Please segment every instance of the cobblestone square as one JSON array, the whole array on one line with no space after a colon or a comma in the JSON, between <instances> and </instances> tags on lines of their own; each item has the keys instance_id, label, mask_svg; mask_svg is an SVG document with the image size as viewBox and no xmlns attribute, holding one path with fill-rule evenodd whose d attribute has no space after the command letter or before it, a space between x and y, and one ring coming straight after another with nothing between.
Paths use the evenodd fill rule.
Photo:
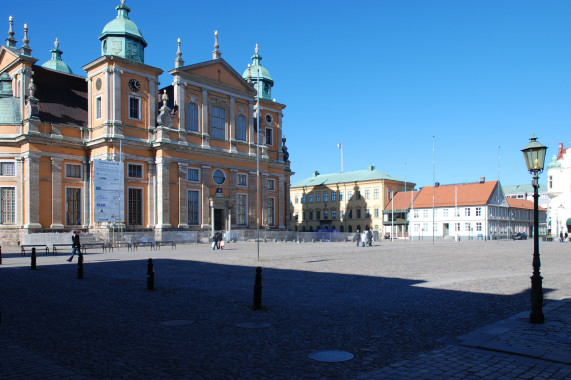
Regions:
<instances>
[{"instance_id":1,"label":"cobblestone square","mask_svg":"<svg viewBox=\"0 0 571 380\"><path fill-rule=\"evenodd\" d=\"M3 263L0 267L0 378L19 378L33 374L38 378L194 378L209 379L232 378L264 379L331 378L381 378L387 368L415 359L417 355L444 349L472 331L528 310L533 241L437 241L381 241L370 247L356 247L354 243L260 243L259 260L255 243L229 243L224 250L213 251L208 245L179 245L175 251L165 247L158 251L144 249L85 255L84 280L77 280L77 265L65 262L68 255L37 255L37 271L30 270L30 257L20 257L15 248L3 248ZM540 247L545 301L571 297L571 244L541 243ZM321 350L343 350L355 355L352 360L335 363L317 362L307 356ZM256 266L263 267L262 311L251 310ZM155 274L155 291L146 290L147 258L153 258ZM488 360L477 353L463 354L481 360L478 371L488 370ZM450 369L450 377L458 375L456 366ZM437 373L427 369L426 378Z\"/></svg>"}]
</instances>

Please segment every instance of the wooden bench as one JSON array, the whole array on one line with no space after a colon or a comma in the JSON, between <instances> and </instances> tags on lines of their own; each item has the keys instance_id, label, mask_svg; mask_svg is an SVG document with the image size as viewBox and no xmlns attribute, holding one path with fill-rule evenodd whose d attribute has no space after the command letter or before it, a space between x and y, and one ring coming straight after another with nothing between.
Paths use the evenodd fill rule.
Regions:
<instances>
[{"instance_id":1,"label":"wooden bench","mask_svg":"<svg viewBox=\"0 0 571 380\"><path fill-rule=\"evenodd\" d=\"M105 252L107 248L104 242L94 242L92 243L82 243L81 246L82 249L84 254L85 254L88 248L102 248L103 250L103 252Z\"/></svg>"},{"instance_id":2,"label":"wooden bench","mask_svg":"<svg viewBox=\"0 0 571 380\"><path fill-rule=\"evenodd\" d=\"M176 243L173 241L158 241L157 240L156 245L159 250L161 246L164 245L170 245L172 250L176 248Z\"/></svg>"},{"instance_id":3,"label":"wooden bench","mask_svg":"<svg viewBox=\"0 0 571 380\"><path fill-rule=\"evenodd\" d=\"M141 246L147 246L151 247L151 250L156 248L156 245L154 241L139 241L134 243L133 242L133 246L134 250L138 250L138 247Z\"/></svg>"},{"instance_id":4,"label":"wooden bench","mask_svg":"<svg viewBox=\"0 0 571 380\"><path fill-rule=\"evenodd\" d=\"M32 248L38 248L38 247L45 250L46 256L49 252L49 249L47 245L41 244L30 244L26 245L21 245L21 256L25 256L26 249L31 251Z\"/></svg>"},{"instance_id":5,"label":"wooden bench","mask_svg":"<svg viewBox=\"0 0 571 380\"><path fill-rule=\"evenodd\" d=\"M57 254L57 248L60 247L69 247L72 251L73 249L73 244L69 243L71 244L53 244L52 247L52 252L54 255Z\"/></svg>"},{"instance_id":6,"label":"wooden bench","mask_svg":"<svg viewBox=\"0 0 571 380\"><path fill-rule=\"evenodd\" d=\"M114 249L112 248L119 248L122 246L126 246L130 251L132 248L132 244L128 242L112 242L108 244L108 248L112 250Z\"/></svg>"}]
</instances>

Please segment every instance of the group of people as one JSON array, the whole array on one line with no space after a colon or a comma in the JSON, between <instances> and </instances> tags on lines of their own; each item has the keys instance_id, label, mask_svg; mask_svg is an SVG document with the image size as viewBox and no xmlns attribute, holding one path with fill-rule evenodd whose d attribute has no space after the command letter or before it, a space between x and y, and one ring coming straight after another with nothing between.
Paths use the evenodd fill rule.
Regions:
<instances>
[{"instance_id":1,"label":"group of people","mask_svg":"<svg viewBox=\"0 0 571 380\"><path fill-rule=\"evenodd\" d=\"M357 247L361 244L363 247L368 246L372 246L373 240L373 235L372 231L367 229L361 233L360 233L358 229L355 236Z\"/></svg>"},{"instance_id":2,"label":"group of people","mask_svg":"<svg viewBox=\"0 0 571 380\"><path fill-rule=\"evenodd\" d=\"M212 238L212 249L214 250L219 249L223 249L224 247L223 232L221 231L217 232L216 232Z\"/></svg>"},{"instance_id":3,"label":"group of people","mask_svg":"<svg viewBox=\"0 0 571 380\"><path fill-rule=\"evenodd\" d=\"M559 242L567 242L568 240L568 234L566 231L564 235L562 231L561 231L559 235Z\"/></svg>"}]
</instances>

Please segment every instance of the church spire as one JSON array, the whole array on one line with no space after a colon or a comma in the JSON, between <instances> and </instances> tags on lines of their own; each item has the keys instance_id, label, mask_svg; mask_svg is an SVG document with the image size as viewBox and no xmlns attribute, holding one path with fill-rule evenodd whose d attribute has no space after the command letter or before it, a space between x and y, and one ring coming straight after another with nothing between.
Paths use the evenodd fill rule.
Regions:
<instances>
[{"instance_id":1,"label":"church spire","mask_svg":"<svg viewBox=\"0 0 571 380\"><path fill-rule=\"evenodd\" d=\"M26 24L24 24L24 37L22 41L23 43L23 45L20 50L21 50L21 53L28 56L31 56L31 52L32 50L30 46L29 47L28 30L28 25Z\"/></svg>"},{"instance_id":2,"label":"church spire","mask_svg":"<svg viewBox=\"0 0 571 380\"><path fill-rule=\"evenodd\" d=\"M8 37L6 40L6 45L12 47L16 47L16 42L17 42L14 38L15 32L14 34L13 25L13 17L11 16L9 16L9 26Z\"/></svg>"},{"instance_id":3,"label":"church spire","mask_svg":"<svg viewBox=\"0 0 571 380\"><path fill-rule=\"evenodd\" d=\"M214 50L212 53L213 60L214 59L218 59L220 58L222 54L219 49L218 38L218 31L216 30L214 34L215 38Z\"/></svg>"},{"instance_id":4,"label":"church spire","mask_svg":"<svg viewBox=\"0 0 571 380\"><path fill-rule=\"evenodd\" d=\"M178 47L176 55L177 55L177 58L175 60L175 66L176 68L184 66L184 61L182 58L181 46L181 42L180 38L178 38L177 43Z\"/></svg>"}]
</instances>

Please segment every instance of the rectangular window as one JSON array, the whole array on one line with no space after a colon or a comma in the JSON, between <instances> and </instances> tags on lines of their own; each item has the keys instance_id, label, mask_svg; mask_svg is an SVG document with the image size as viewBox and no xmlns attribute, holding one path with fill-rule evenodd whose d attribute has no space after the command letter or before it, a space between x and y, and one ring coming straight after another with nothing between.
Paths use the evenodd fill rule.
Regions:
<instances>
[{"instance_id":1,"label":"rectangular window","mask_svg":"<svg viewBox=\"0 0 571 380\"><path fill-rule=\"evenodd\" d=\"M2 187L0 190L0 220L1 224L15 224L15 187Z\"/></svg>"},{"instance_id":2,"label":"rectangular window","mask_svg":"<svg viewBox=\"0 0 571 380\"><path fill-rule=\"evenodd\" d=\"M423 223L422 227L422 231L428 231L428 223Z\"/></svg>"},{"instance_id":3,"label":"rectangular window","mask_svg":"<svg viewBox=\"0 0 571 380\"><path fill-rule=\"evenodd\" d=\"M128 225L142 225L143 221L143 189L135 188L128 188Z\"/></svg>"},{"instance_id":4,"label":"rectangular window","mask_svg":"<svg viewBox=\"0 0 571 380\"><path fill-rule=\"evenodd\" d=\"M299 214L297 211L294 216L294 220L297 221L299 220Z\"/></svg>"},{"instance_id":5,"label":"rectangular window","mask_svg":"<svg viewBox=\"0 0 571 380\"><path fill-rule=\"evenodd\" d=\"M548 188L551 189L552 189L553 185L553 178L552 176L548 176Z\"/></svg>"},{"instance_id":6,"label":"rectangular window","mask_svg":"<svg viewBox=\"0 0 571 380\"><path fill-rule=\"evenodd\" d=\"M327 220L328 218L328 212L329 211L325 210L323 212L324 219Z\"/></svg>"},{"instance_id":7,"label":"rectangular window","mask_svg":"<svg viewBox=\"0 0 571 380\"><path fill-rule=\"evenodd\" d=\"M328 194L329 193L325 192L323 194L323 200L324 202L328 202Z\"/></svg>"},{"instance_id":8,"label":"rectangular window","mask_svg":"<svg viewBox=\"0 0 571 380\"><path fill-rule=\"evenodd\" d=\"M418 210L414 210L414 216L412 217L417 218L419 217L419 212Z\"/></svg>"},{"instance_id":9,"label":"rectangular window","mask_svg":"<svg viewBox=\"0 0 571 380\"><path fill-rule=\"evenodd\" d=\"M309 194L309 203L313 203L313 194Z\"/></svg>"},{"instance_id":10,"label":"rectangular window","mask_svg":"<svg viewBox=\"0 0 571 380\"><path fill-rule=\"evenodd\" d=\"M101 119L102 117L102 99L101 97L97 97L96 99L95 112L96 116L95 114L96 119Z\"/></svg>"},{"instance_id":11,"label":"rectangular window","mask_svg":"<svg viewBox=\"0 0 571 380\"><path fill-rule=\"evenodd\" d=\"M365 212L365 218L370 218L370 213L369 209L366 209Z\"/></svg>"},{"instance_id":12,"label":"rectangular window","mask_svg":"<svg viewBox=\"0 0 571 380\"><path fill-rule=\"evenodd\" d=\"M191 225L199 225L200 223L199 219L200 215L200 200L199 191L193 190L189 190L187 196L188 224Z\"/></svg>"},{"instance_id":13,"label":"rectangular window","mask_svg":"<svg viewBox=\"0 0 571 380\"><path fill-rule=\"evenodd\" d=\"M141 164L128 164L128 178L138 178L142 179L143 177L143 165Z\"/></svg>"},{"instance_id":14,"label":"rectangular window","mask_svg":"<svg viewBox=\"0 0 571 380\"><path fill-rule=\"evenodd\" d=\"M470 216L470 208L465 208L465 216Z\"/></svg>"},{"instance_id":15,"label":"rectangular window","mask_svg":"<svg viewBox=\"0 0 571 380\"><path fill-rule=\"evenodd\" d=\"M348 219L352 219L352 210L350 209L351 210L347 210L348 218Z\"/></svg>"},{"instance_id":16,"label":"rectangular window","mask_svg":"<svg viewBox=\"0 0 571 380\"><path fill-rule=\"evenodd\" d=\"M212 138L224 140L225 138L225 109L220 107L212 106L211 111L211 115L210 119L211 123L211 136Z\"/></svg>"},{"instance_id":17,"label":"rectangular window","mask_svg":"<svg viewBox=\"0 0 571 380\"><path fill-rule=\"evenodd\" d=\"M481 216L481 207L476 207L476 216Z\"/></svg>"},{"instance_id":18,"label":"rectangular window","mask_svg":"<svg viewBox=\"0 0 571 380\"><path fill-rule=\"evenodd\" d=\"M313 220L313 211L309 211L309 220Z\"/></svg>"},{"instance_id":19,"label":"rectangular window","mask_svg":"<svg viewBox=\"0 0 571 380\"><path fill-rule=\"evenodd\" d=\"M379 209L375 208L374 211L374 217L377 218L379 217Z\"/></svg>"},{"instance_id":20,"label":"rectangular window","mask_svg":"<svg viewBox=\"0 0 571 380\"><path fill-rule=\"evenodd\" d=\"M0 176L15 176L15 162L0 162Z\"/></svg>"},{"instance_id":21,"label":"rectangular window","mask_svg":"<svg viewBox=\"0 0 571 380\"><path fill-rule=\"evenodd\" d=\"M187 173L187 179L188 181L199 182L199 177L200 179L199 173L199 169L193 168L188 168Z\"/></svg>"},{"instance_id":22,"label":"rectangular window","mask_svg":"<svg viewBox=\"0 0 571 380\"><path fill-rule=\"evenodd\" d=\"M476 231L482 231L482 224L481 222L477 222L476 225Z\"/></svg>"},{"instance_id":23,"label":"rectangular window","mask_svg":"<svg viewBox=\"0 0 571 380\"><path fill-rule=\"evenodd\" d=\"M237 214L236 216L237 220L237 224L243 226L247 225L247 218L248 214L247 209L247 195L245 194L238 194L238 201ZM297 217L297 212L296 215Z\"/></svg>"},{"instance_id":24,"label":"rectangular window","mask_svg":"<svg viewBox=\"0 0 571 380\"><path fill-rule=\"evenodd\" d=\"M374 189L374 199L378 199L379 197L379 189Z\"/></svg>"},{"instance_id":25,"label":"rectangular window","mask_svg":"<svg viewBox=\"0 0 571 380\"><path fill-rule=\"evenodd\" d=\"M344 195L344 194L345 193L341 192L340 191L339 196L340 201L343 201Z\"/></svg>"},{"instance_id":26,"label":"rectangular window","mask_svg":"<svg viewBox=\"0 0 571 380\"><path fill-rule=\"evenodd\" d=\"M268 179L268 190L275 190L275 180L271 179Z\"/></svg>"},{"instance_id":27,"label":"rectangular window","mask_svg":"<svg viewBox=\"0 0 571 380\"><path fill-rule=\"evenodd\" d=\"M336 210L332 210L331 213L331 217L334 221L336 218Z\"/></svg>"},{"instance_id":28,"label":"rectangular window","mask_svg":"<svg viewBox=\"0 0 571 380\"><path fill-rule=\"evenodd\" d=\"M248 179L247 174L238 174L238 181L237 185L240 186L248 186ZM297 199L297 196L296 197Z\"/></svg>"},{"instance_id":29,"label":"rectangular window","mask_svg":"<svg viewBox=\"0 0 571 380\"><path fill-rule=\"evenodd\" d=\"M129 96L129 117L130 119L141 120L141 99L134 97Z\"/></svg>"},{"instance_id":30,"label":"rectangular window","mask_svg":"<svg viewBox=\"0 0 571 380\"><path fill-rule=\"evenodd\" d=\"M187 130L191 131L198 132L198 106L194 103L189 103L187 106L186 118L188 119L186 121L187 125Z\"/></svg>"},{"instance_id":31,"label":"rectangular window","mask_svg":"<svg viewBox=\"0 0 571 380\"><path fill-rule=\"evenodd\" d=\"M427 219L428 217L428 210L423 210L423 218Z\"/></svg>"},{"instance_id":32,"label":"rectangular window","mask_svg":"<svg viewBox=\"0 0 571 380\"><path fill-rule=\"evenodd\" d=\"M294 203L297 204L299 203L299 196L297 195L295 195L294 199Z\"/></svg>"},{"instance_id":33,"label":"rectangular window","mask_svg":"<svg viewBox=\"0 0 571 380\"><path fill-rule=\"evenodd\" d=\"M460 223L455 223L455 231L458 231L456 232L460 231Z\"/></svg>"},{"instance_id":34,"label":"rectangular window","mask_svg":"<svg viewBox=\"0 0 571 380\"><path fill-rule=\"evenodd\" d=\"M351 192L353 191L348 191L347 194L348 199L351 200L352 200L353 193Z\"/></svg>"},{"instance_id":35,"label":"rectangular window","mask_svg":"<svg viewBox=\"0 0 571 380\"><path fill-rule=\"evenodd\" d=\"M465 231L470 231L471 227L470 223L465 223Z\"/></svg>"},{"instance_id":36,"label":"rectangular window","mask_svg":"<svg viewBox=\"0 0 571 380\"><path fill-rule=\"evenodd\" d=\"M76 225L81 223L81 188L66 188L65 200L66 204L66 225Z\"/></svg>"},{"instance_id":37,"label":"rectangular window","mask_svg":"<svg viewBox=\"0 0 571 380\"><path fill-rule=\"evenodd\" d=\"M356 212L356 216L357 214L356 218L359 219L361 218L361 209L357 209Z\"/></svg>"},{"instance_id":38,"label":"rectangular window","mask_svg":"<svg viewBox=\"0 0 571 380\"><path fill-rule=\"evenodd\" d=\"M370 197L370 190L366 189L368 190L365 190L365 199L369 199Z\"/></svg>"},{"instance_id":39,"label":"rectangular window","mask_svg":"<svg viewBox=\"0 0 571 380\"><path fill-rule=\"evenodd\" d=\"M419 232L419 224L417 223L415 224L414 225L414 232Z\"/></svg>"},{"instance_id":40,"label":"rectangular window","mask_svg":"<svg viewBox=\"0 0 571 380\"><path fill-rule=\"evenodd\" d=\"M305 203L305 194L303 194L301 198L301 202L302 204Z\"/></svg>"},{"instance_id":41,"label":"rectangular window","mask_svg":"<svg viewBox=\"0 0 571 380\"><path fill-rule=\"evenodd\" d=\"M334 202L336 201L336 192L332 192L331 195L331 201Z\"/></svg>"},{"instance_id":42,"label":"rectangular window","mask_svg":"<svg viewBox=\"0 0 571 380\"><path fill-rule=\"evenodd\" d=\"M65 164L65 176L69 178L76 178L81 179L82 177L82 168L81 164Z\"/></svg>"},{"instance_id":43,"label":"rectangular window","mask_svg":"<svg viewBox=\"0 0 571 380\"><path fill-rule=\"evenodd\" d=\"M272 146L273 144L273 128L266 128L266 139L265 144L269 146Z\"/></svg>"},{"instance_id":44,"label":"rectangular window","mask_svg":"<svg viewBox=\"0 0 571 380\"><path fill-rule=\"evenodd\" d=\"M321 193L316 193L316 202L320 202L321 200Z\"/></svg>"},{"instance_id":45,"label":"rectangular window","mask_svg":"<svg viewBox=\"0 0 571 380\"><path fill-rule=\"evenodd\" d=\"M340 219L343 219L344 215L344 211L342 210L339 211L340 217Z\"/></svg>"},{"instance_id":46,"label":"rectangular window","mask_svg":"<svg viewBox=\"0 0 571 380\"><path fill-rule=\"evenodd\" d=\"M320 220L321 216L321 212L320 211L316 211L316 219L319 220Z\"/></svg>"},{"instance_id":47,"label":"rectangular window","mask_svg":"<svg viewBox=\"0 0 571 380\"><path fill-rule=\"evenodd\" d=\"M357 190L356 193L356 200L360 200L361 199L361 195L359 190Z\"/></svg>"}]
</instances>

